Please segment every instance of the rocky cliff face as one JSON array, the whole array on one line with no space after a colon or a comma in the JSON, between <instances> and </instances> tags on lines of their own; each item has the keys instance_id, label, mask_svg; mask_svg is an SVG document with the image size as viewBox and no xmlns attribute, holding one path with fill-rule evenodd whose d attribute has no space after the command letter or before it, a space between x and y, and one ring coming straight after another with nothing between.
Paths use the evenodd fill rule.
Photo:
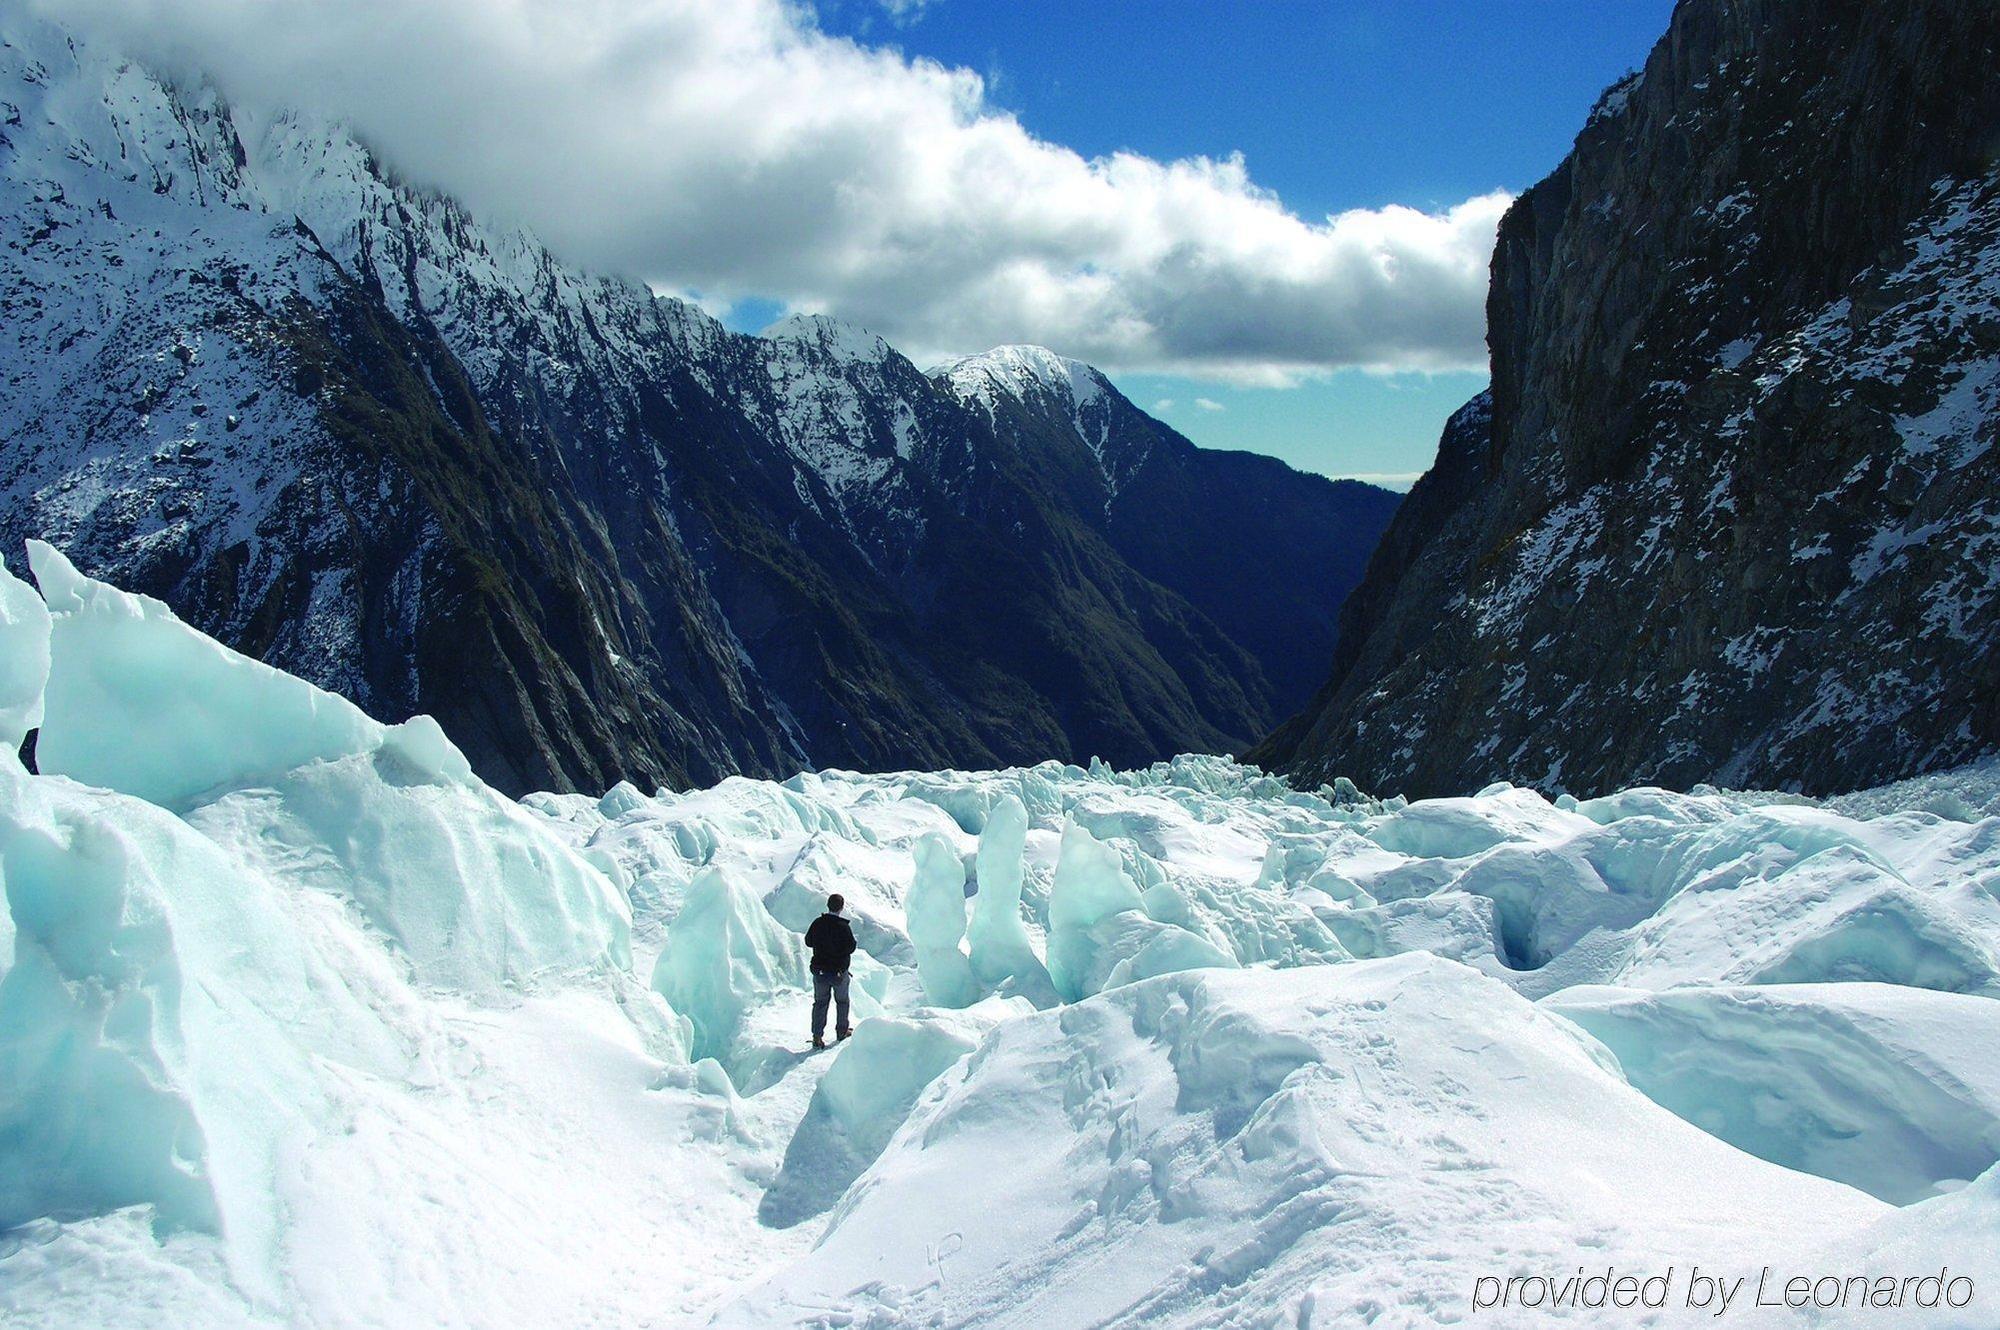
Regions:
<instances>
[{"instance_id":1,"label":"rocky cliff face","mask_svg":"<svg viewBox=\"0 0 2000 1330\"><path fill-rule=\"evenodd\" d=\"M1414 488L1344 612L1334 671L1313 704L1253 754L1311 779L1337 774L1410 795L1465 792L1498 778L1585 791L1644 782L1785 786L1820 792L1869 785L2000 748L2000 197L2000 15L1989 0L1684 1L1642 71L1608 90L1564 164L1516 203L1500 228L1488 313L1494 384L1447 427L1436 468Z\"/></svg>"},{"instance_id":2,"label":"rocky cliff face","mask_svg":"<svg viewBox=\"0 0 2000 1330\"><path fill-rule=\"evenodd\" d=\"M1122 763L1243 743L1303 701L1331 649L1338 601L1394 507L1394 496L1198 448L1135 409L1091 369L1013 348L927 375L876 337L820 318L791 319L760 338L735 335L690 305L565 268L528 235L480 225L449 200L408 188L335 124L233 107L15 13L0 16L0 542L50 538L86 571L159 596L203 630L358 701L383 719L433 712L490 782L513 791L786 774L802 766L933 767L1103 756ZM1283 560L1288 540L1336 570Z\"/></svg>"}]
</instances>

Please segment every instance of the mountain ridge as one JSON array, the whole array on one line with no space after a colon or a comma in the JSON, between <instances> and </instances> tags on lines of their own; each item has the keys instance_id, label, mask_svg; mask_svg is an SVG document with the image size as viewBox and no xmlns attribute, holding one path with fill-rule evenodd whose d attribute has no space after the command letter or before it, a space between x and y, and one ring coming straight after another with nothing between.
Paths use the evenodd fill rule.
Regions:
<instances>
[{"instance_id":1,"label":"mountain ridge","mask_svg":"<svg viewBox=\"0 0 2000 1330\"><path fill-rule=\"evenodd\" d=\"M410 188L334 123L302 113L241 110L205 84L176 84L35 19L0 18L7 118L0 147L0 199L17 240L0 253L7 393L0 403L0 538L52 537L86 570L161 597L197 626L393 719L431 711L493 784L507 790L676 784L824 766L929 767L1101 756L1123 763L1244 743L1298 703L1330 651L1343 571L1277 562L1272 542L1334 553L1373 542L1396 498L1280 469L1231 483L1284 511L1297 530L1247 533L1199 494L1209 473L1240 474L1113 394L1103 400L1121 469L1105 472L1067 414L1042 401L993 414L968 405L880 339L807 315L763 338L732 332L686 302L567 268L523 231L482 225L447 197ZM1205 581L1175 586L1186 565L1132 534L1152 520L1112 492L1155 472L1142 491L1177 505L1178 539L1236 566L1251 613L1227 627L1199 603L1228 604ZM1288 636L1269 621L1281 611L1304 619Z\"/></svg>"}]
</instances>

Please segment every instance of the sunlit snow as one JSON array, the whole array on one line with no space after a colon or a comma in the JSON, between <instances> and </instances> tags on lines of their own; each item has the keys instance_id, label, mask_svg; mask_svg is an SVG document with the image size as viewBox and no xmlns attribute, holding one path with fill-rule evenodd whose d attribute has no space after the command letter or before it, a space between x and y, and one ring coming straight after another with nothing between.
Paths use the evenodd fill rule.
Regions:
<instances>
[{"instance_id":1,"label":"sunlit snow","mask_svg":"<svg viewBox=\"0 0 2000 1330\"><path fill-rule=\"evenodd\" d=\"M2000 798L1999 766L1817 804L1785 796L1638 789L1580 801L1507 786L1411 805L1333 786L1307 793L1220 758L1186 757L1138 773L1068 767L729 780L708 791L499 797L428 719L393 725L205 639L156 602L94 582L38 546L34 588L0 571L0 1182L0 1320L15 1325L1540 1325L1545 1313L1472 1307L1480 1278L1596 1271L1964 1273L1979 1291L1967 1310L1869 1312L1867 1325L1988 1326L2000 1285ZM810 1054L802 932L833 890L847 896L858 939L853 1040ZM11 754L33 728L40 775ZM1650 1323L1714 1323L1682 1305Z\"/></svg>"}]
</instances>

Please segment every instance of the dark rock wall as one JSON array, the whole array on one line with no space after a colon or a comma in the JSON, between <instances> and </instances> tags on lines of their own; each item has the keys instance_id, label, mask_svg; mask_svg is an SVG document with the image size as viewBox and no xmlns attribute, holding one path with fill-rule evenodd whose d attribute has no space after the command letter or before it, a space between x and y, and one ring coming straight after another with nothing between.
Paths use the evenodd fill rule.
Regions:
<instances>
[{"instance_id":1,"label":"dark rock wall","mask_svg":"<svg viewBox=\"0 0 2000 1330\"><path fill-rule=\"evenodd\" d=\"M1499 778L1588 792L1643 781L1845 790L1972 758L2000 747L2000 219L2000 7L1987 0L1899 0L1895 3L1684 0L1640 76L1610 89L1563 165L1510 209L1497 242L1488 312L1493 371L1489 424L1461 416L1447 429L1438 467L1406 501L1345 612L1335 671L1313 704L1252 754L1312 780L1342 773L1384 793L1457 794Z\"/></svg>"}]
</instances>

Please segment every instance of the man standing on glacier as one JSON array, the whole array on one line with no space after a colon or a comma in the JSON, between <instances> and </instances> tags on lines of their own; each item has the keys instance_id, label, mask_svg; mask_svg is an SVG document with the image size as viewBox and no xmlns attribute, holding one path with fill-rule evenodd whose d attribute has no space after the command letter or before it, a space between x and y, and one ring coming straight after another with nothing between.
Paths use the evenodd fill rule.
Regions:
<instances>
[{"instance_id":1,"label":"man standing on glacier","mask_svg":"<svg viewBox=\"0 0 2000 1330\"><path fill-rule=\"evenodd\" d=\"M856 943L850 924L843 916L844 898L838 893L828 896L827 912L814 921L805 934L805 942L811 950L811 968L814 990L812 1013L812 1047L817 1050L825 1047L824 1033L830 998L837 1004L836 1035L842 1041L850 1036L850 966Z\"/></svg>"}]
</instances>

